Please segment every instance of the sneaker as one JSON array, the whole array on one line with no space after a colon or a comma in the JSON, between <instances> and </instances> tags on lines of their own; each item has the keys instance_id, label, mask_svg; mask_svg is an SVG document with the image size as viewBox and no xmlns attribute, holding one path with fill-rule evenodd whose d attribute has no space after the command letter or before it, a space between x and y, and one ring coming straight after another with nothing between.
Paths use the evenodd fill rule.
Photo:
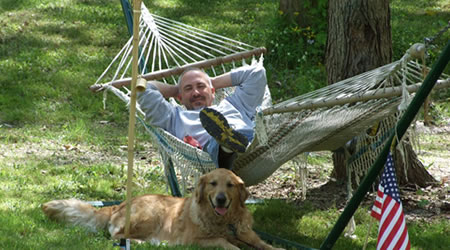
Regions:
<instances>
[{"instance_id":1,"label":"sneaker","mask_svg":"<svg viewBox=\"0 0 450 250\"><path fill-rule=\"evenodd\" d=\"M218 142L220 146L227 148L234 152L241 153L245 153L248 143L248 138L230 127L225 117L219 112L213 109L209 108L204 108L200 113L200 118L202 125L209 134Z\"/></svg>"}]
</instances>

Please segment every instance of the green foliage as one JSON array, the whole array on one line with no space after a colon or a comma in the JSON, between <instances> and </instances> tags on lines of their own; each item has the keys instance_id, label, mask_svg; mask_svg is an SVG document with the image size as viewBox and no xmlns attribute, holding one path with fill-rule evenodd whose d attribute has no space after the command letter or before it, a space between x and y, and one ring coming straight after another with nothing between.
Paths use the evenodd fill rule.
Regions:
<instances>
[{"instance_id":1,"label":"green foliage","mask_svg":"<svg viewBox=\"0 0 450 250\"><path fill-rule=\"evenodd\" d=\"M274 16L269 28L270 32L268 35L266 47L268 51L266 62L266 66L268 70L269 87L271 88L273 97L275 101L286 99L306 93L326 85L326 74L324 64L324 53L326 44L327 28L327 1L318 1L318 7L306 6L310 12L309 18L312 25L308 26L300 25L294 21L285 13L278 11L278 15ZM296 11L293 16L300 15ZM304 2L308 5L309 1Z\"/></svg>"},{"instance_id":2,"label":"green foliage","mask_svg":"<svg viewBox=\"0 0 450 250\"><path fill-rule=\"evenodd\" d=\"M294 21L285 13L278 11L278 15L274 17L270 31L268 44L266 45L269 52L267 60L281 68L290 69L294 69L303 63L314 65L318 63L324 63L324 52L326 43L327 25L327 1L319 1L318 7L304 6L309 8L311 26L301 25ZM309 1L305 1L305 5L310 5ZM300 15L296 11L293 16Z\"/></svg>"},{"instance_id":3,"label":"green foliage","mask_svg":"<svg viewBox=\"0 0 450 250\"><path fill-rule=\"evenodd\" d=\"M430 114L432 118L433 123L437 125L441 125L446 123L447 122L445 118L450 117L450 92L448 89L447 91L443 90L444 91L436 91L437 93L436 92L437 97L432 98L437 101L431 104L430 107Z\"/></svg>"},{"instance_id":4,"label":"green foliage","mask_svg":"<svg viewBox=\"0 0 450 250\"><path fill-rule=\"evenodd\" d=\"M75 197L88 200L123 200L125 196L125 165L128 118L125 104L110 94L104 110L101 96L90 93L87 87L94 83L127 39L128 34L119 1L101 0L1 0L0 5L0 225L0 249L116 249L105 232L92 233L78 227L70 227L48 220L41 211L40 205L48 200ZM315 18L311 26L302 28L287 21L278 11L278 1L240 0L223 1L219 0L157 0L144 2L157 14L256 46L264 46L269 49L265 61L271 90L276 101L283 100L327 85L324 63L324 51L326 39L326 1L320 0L319 6L310 9ZM251 206L258 229L310 246L318 247L340 213L336 207L318 208L309 203L292 204L281 201L270 201L265 205ZM393 0L392 5L392 32L394 39L394 54L397 59L413 43L422 41L423 37L433 35L445 25L444 21L450 19L445 1ZM417 248L438 249L448 245L448 220L414 223L409 227L411 241ZM166 193L161 163L153 155L147 156L137 164L134 193ZM352 240L341 237L335 249L361 249L370 219L366 212L367 208L360 208L356 215L358 240ZM439 100L432 109L433 115L448 114L448 91L439 91L434 94ZM155 151L142 145L150 139L138 125L138 151ZM448 32L437 41L437 47L431 51L433 60L448 39ZM372 227L369 249L376 245L376 228ZM148 244L136 245L132 248L141 249L157 248ZM187 249L184 247L173 247L169 249ZM425 147L433 147L430 141Z\"/></svg>"}]
</instances>

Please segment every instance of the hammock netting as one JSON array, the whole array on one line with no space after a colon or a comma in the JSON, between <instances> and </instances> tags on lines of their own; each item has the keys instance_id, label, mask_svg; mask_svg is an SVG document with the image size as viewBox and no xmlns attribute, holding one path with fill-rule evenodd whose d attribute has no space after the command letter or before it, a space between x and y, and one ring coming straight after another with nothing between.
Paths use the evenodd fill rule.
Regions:
<instances>
[{"instance_id":1,"label":"hammock netting","mask_svg":"<svg viewBox=\"0 0 450 250\"><path fill-rule=\"evenodd\" d=\"M360 177L374 161L378 147L381 146L386 133L392 133L392 125L384 126L382 132L368 139L366 130L378 122L398 112L398 107L408 103L408 90L416 90L423 80L423 66L416 61L409 50L400 60L320 89L274 105L271 104L270 93L267 88L265 100L256 118L255 137L245 154L239 156L235 162L233 170L244 180L247 186L255 185L268 177L283 164L303 152L335 150L344 145L353 138L359 138L360 146L356 155L349 162L354 173ZM140 24L140 55L139 59L140 75L147 80L158 80L176 85L177 77L186 67L193 66L204 68L211 77L227 72L231 69L250 63L263 63L262 54L264 50L234 40L149 13L143 3ZM207 153L187 144L163 130L145 123L143 113L138 107L138 119L152 136L158 147L167 172L169 166L174 166L176 173L183 181L185 190L189 179L194 178L215 168L214 164ZM132 41L131 37L97 81L93 89L105 89L113 93L128 104L130 91L126 84L131 81ZM216 94L216 102L231 93L233 89L227 89ZM449 79L447 75L439 84L449 85ZM179 104L171 100L174 106Z\"/></svg>"}]
</instances>

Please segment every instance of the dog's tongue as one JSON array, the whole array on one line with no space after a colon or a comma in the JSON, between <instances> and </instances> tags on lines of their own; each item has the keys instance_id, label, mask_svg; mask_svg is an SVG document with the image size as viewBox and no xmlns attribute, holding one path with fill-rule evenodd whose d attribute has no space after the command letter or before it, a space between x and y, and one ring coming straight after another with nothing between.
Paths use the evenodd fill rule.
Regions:
<instances>
[{"instance_id":1,"label":"dog's tongue","mask_svg":"<svg viewBox=\"0 0 450 250\"><path fill-rule=\"evenodd\" d=\"M223 215L227 212L227 208L222 208L216 207L215 210L218 214Z\"/></svg>"}]
</instances>

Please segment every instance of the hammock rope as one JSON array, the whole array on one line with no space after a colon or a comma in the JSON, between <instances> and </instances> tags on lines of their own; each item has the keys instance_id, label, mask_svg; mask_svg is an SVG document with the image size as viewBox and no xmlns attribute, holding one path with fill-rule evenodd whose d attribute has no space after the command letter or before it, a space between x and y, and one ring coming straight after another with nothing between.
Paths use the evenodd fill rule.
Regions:
<instances>
[{"instance_id":1,"label":"hammock rope","mask_svg":"<svg viewBox=\"0 0 450 250\"><path fill-rule=\"evenodd\" d=\"M413 46L400 60L309 93L291 99L272 106L268 89L265 104L259 112L256 119L255 138L246 152L235 161L234 170L245 182L247 186L256 184L267 178L280 166L300 153L325 150L335 150L354 137L359 135L378 121L395 113L405 93L416 91L422 81L422 66L413 57L423 46ZM160 80L164 82L176 84L175 75L182 73L185 68L193 66L206 69L207 73L213 76L226 72L232 68L247 64L248 59L254 63L263 63L264 48L258 48L149 13L142 3L140 30L142 37L140 44L141 77L147 80ZM138 108L138 119L152 136L160 151L164 163L172 162L183 181L183 189L187 190L186 181L190 178L196 178L201 174L216 167L207 153L189 145L161 129L145 124L143 111ZM130 39L91 88L92 91L108 90L112 92L126 103L129 103L130 90L126 87L130 81L131 45ZM443 87L448 87L450 83L448 76L438 83ZM233 91L228 89L217 93L216 98L219 102L219 96L224 96Z\"/></svg>"}]
</instances>

